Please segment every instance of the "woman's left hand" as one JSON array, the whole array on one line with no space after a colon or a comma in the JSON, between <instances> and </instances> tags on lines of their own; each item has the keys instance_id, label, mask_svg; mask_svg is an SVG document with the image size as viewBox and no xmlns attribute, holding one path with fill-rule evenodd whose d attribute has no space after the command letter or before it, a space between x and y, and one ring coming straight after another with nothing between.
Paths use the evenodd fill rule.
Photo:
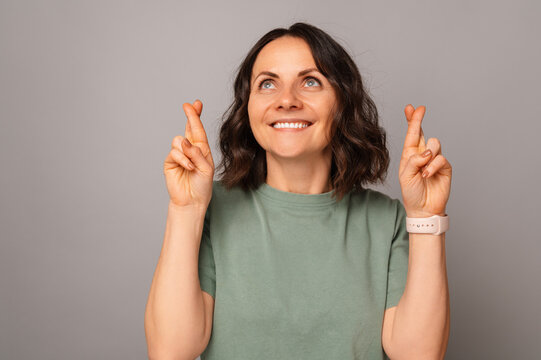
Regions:
<instances>
[{"instance_id":1,"label":"woman's left hand","mask_svg":"<svg viewBox=\"0 0 541 360\"><path fill-rule=\"evenodd\" d=\"M404 206L408 217L429 217L433 215L445 215L445 211L450 192L452 172L452 168L449 162L441 153L441 144L437 138L429 138L425 144L421 123L425 113L426 107L421 105L416 109L410 104L404 109L408 124L408 128L405 140L399 168L399 180L401 187ZM426 150L431 150L428 156L421 155ZM426 177L421 176L426 172Z\"/></svg>"}]
</instances>

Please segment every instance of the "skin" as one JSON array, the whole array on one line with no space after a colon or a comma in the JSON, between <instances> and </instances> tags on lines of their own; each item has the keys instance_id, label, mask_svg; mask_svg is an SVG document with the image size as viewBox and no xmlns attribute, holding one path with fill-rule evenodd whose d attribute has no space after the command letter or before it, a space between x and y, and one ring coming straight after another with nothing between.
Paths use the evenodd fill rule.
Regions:
<instances>
[{"instance_id":1,"label":"skin","mask_svg":"<svg viewBox=\"0 0 541 360\"><path fill-rule=\"evenodd\" d=\"M252 85L248 107L251 128L257 141L266 152L267 164L267 184L282 191L307 194L317 194L331 191L330 178L331 154L329 146L329 134L336 97L332 86L317 70L299 77L298 72L316 67L309 47L302 39L283 37L268 43L260 52L253 68L251 81ZM385 310L382 331L382 344L386 353L398 357L417 359L422 357L443 359L446 350L449 334L449 308L447 280L445 266L445 235L410 234L410 247L408 277L404 294L398 305ZM404 110L408 124L408 128L400 161L399 176L404 206L408 217L428 217L434 215L444 215L450 192L452 169L450 163L442 154L440 141L435 137L425 142L421 124L426 110L425 106L414 107L409 103ZM185 136L196 146L181 145L182 135L175 138L172 148L183 151L171 155L175 162L182 167L186 174L171 173L172 180L189 176L191 181L205 189L201 194L211 194L212 186L202 186L209 180L212 185L213 162L200 118L202 104L199 100L192 104L183 104L188 120ZM296 132L278 131L269 126L273 121L289 117L306 119L313 122L310 128ZM211 296L205 295L206 332L203 349L208 342L212 320L214 302ZM269 71L279 76L258 75L263 71ZM258 88L259 81L269 78L262 88ZM164 168L166 172L178 169L169 165ZM201 196L200 202L206 204L208 196ZM196 199L190 199L189 204L197 203ZM421 155L425 150L429 150L426 156ZM317 80L305 78L313 75ZM177 197L185 200L186 195Z\"/></svg>"},{"instance_id":2,"label":"skin","mask_svg":"<svg viewBox=\"0 0 541 360\"><path fill-rule=\"evenodd\" d=\"M333 108L336 102L335 92L328 80L318 71L308 44L302 39L284 36L269 43L260 51L252 69L251 90L248 105L248 112L252 131L260 146L266 150L267 168L266 184L283 191L307 194L317 194L331 191L330 172L332 155L329 143L330 126L332 122ZM314 122L309 128L295 132L277 131L268 124L282 118L300 118ZM276 74L278 78L263 74L259 75L263 70ZM313 68L315 70L301 76L297 75L302 71ZM263 87L259 88L257 84L264 79Z\"/></svg>"},{"instance_id":3,"label":"skin","mask_svg":"<svg viewBox=\"0 0 541 360\"><path fill-rule=\"evenodd\" d=\"M434 215L444 215L450 193L452 173L452 167L448 160L443 156L440 141L436 138L429 138L426 143L421 125L427 108L423 105L415 108L409 103L404 110L408 124L408 128L404 143L399 170L399 179L401 187L403 200L408 217L428 217ZM429 152L426 157L421 155L424 151ZM422 176L426 169L426 177Z\"/></svg>"}]
</instances>

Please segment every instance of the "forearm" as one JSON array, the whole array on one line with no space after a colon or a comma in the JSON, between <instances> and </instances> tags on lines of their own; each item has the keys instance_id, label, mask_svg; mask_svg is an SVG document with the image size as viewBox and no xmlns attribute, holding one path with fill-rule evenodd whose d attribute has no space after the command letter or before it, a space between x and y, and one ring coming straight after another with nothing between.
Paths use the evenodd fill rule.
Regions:
<instances>
[{"instance_id":1,"label":"forearm","mask_svg":"<svg viewBox=\"0 0 541 360\"><path fill-rule=\"evenodd\" d=\"M160 255L151 286L145 313L145 330L149 354L153 358L180 358L192 354L198 350L199 343L204 337L204 304L198 276L198 255L202 233L205 213L204 209L193 209L181 210L169 204L165 235Z\"/></svg>"},{"instance_id":2,"label":"forearm","mask_svg":"<svg viewBox=\"0 0 541 360\"><path fill-rule=\"evenodd\" d=\"M449 335L450 319L449 293L446 266L445 243L445 233L440 235L410 233L409 238L409 261L406 285L404 292L395 312L391 338L392 348L397 360L406 359L443 359L445 354Z\"/></svg>"}]
</instances>

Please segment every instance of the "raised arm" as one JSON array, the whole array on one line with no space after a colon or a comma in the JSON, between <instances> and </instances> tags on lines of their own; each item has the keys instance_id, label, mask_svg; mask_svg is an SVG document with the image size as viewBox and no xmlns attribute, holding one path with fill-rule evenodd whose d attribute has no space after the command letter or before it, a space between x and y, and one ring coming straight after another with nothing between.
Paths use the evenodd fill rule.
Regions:
<instances>
[{"instance_id":1,"label":"raised arm","mask_svg":"<svg viewBox=\"0 0 541 360\"><path fill-rule=\"evenodd\" d=\"M165 234L160 255L151 286L146 307L144 322L149 358L153 360L170 359L194 360L207 346L212 328L214 302L213 297L201 290L198 275L198 257L204 223L205 214L211 200L214 166L205 131L199 117L203 104L197 100L193 105L185 103L183 108L188 118L184 137L179 135L173 139L171 150L164 163L164 171L167 188L170 198L167 217Z\"/></svg>"}]
</instances>

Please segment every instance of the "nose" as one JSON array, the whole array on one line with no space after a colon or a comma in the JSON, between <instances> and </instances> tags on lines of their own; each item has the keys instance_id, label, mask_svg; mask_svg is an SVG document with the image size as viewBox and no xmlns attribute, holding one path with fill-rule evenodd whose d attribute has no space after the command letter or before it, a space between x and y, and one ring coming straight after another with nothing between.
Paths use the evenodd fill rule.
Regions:
<instances>
[{"instance_id":1,"label":"nose","mask_svg":"<svg viewBox=\"0 0 541 360\"><path fill-rule=\"evenodd\" d=\"M280 93L277 99L277 109L283 109L288 110L296 108L298 109L302 108L302 102L297 96L294 89L292 89L285 87Z\"/></svg>"}]
</instances>

